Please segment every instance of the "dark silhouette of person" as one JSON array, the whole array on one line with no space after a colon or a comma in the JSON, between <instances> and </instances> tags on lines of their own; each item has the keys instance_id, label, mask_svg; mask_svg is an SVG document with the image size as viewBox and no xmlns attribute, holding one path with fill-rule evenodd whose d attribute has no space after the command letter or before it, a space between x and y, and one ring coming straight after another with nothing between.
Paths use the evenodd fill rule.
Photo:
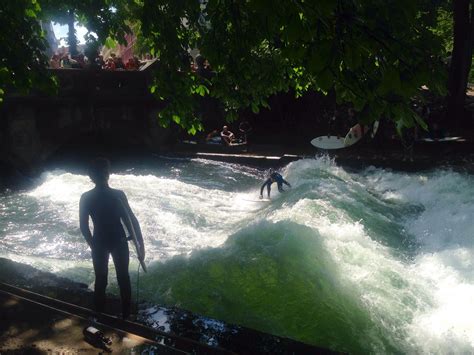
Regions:
<instances>
[{"instance_id":1,"label":"dark silhouette of person","mask_svg":"<svg viewBox=\"0 0 474 355\"><path fill-rule=\"evenodd\" d=\"M239 124L239 131L240 131L243 143L248 143L248 136L249 134L252 130L252 128L250 124L246 119Z\"/></svg>"},{"instance_id":2,"label":"dark silhouette of person","mask_svg":"<svg viewBox=\"0 0 474 355\"><path fill-rule=\"evenodd\" d=\"M103 312L105 307L105 292L107 284L109 255L111 254L114 262L120 292L122 308L122 318L129 318L131 306L131 286L128 268L129 264L129 251L126 234L122 225L122 220L130 234L134 229L140 248L139 253L143 259L145 255L144 243L139 224L128 203L127 197L123 191L111 188L108 183L109 177L110 164L108 160L103 158L96 158L89 166L89 176L96 185L93 189L82 194L80 201L80 229L91 250L95 275L94 296L94 304L96 312ZM89 226L89 215L92 220L94 229L92 236Z\"/></svg>"},{"instance_id":3,"label":"dark silhouette of person","mask_svg":"<svg viewBox=\"0 0 474 355\"><path fill-rule=\"evenodd\" d=\"M263 198L263 191L266 186L267 188L267 197L270 198L271 185L275 182L277 183L278 189L280 193L284 192L283 188L283 184L285 184L291 188L291 184L287 182L287 181L283 179L282 175L276 172L271 172L270 177L265 181L261 187L260 192L260 198Z\"/></svg>"},{"instance_id":4,"label":"dark silhouette of person","mask_svg":"<svg viewBox=\"0 0 474 355\"><path fill-rule=\"evenodd\" d=\"M195 58L196 68L196 72L199 76L208 80L211 80L213 76L214 77L216 73L211 70L209 65L208 64L206 65L207 60L201 55L199 53Z\"/></svg>"}]
</instances>

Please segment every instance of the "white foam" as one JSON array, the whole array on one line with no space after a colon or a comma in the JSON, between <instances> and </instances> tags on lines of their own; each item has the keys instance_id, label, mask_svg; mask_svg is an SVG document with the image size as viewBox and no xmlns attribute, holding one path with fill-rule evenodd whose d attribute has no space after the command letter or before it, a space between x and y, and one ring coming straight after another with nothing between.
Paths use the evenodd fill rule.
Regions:
<instances>
[{"instance_id":1,"label":"white foam","mask_svg":"<svg viewBox=\"0 0 474 355\"><path fill-rule=\"evenodd\" d=\"M390 343L402 352L413 353L474 353L474 224L473 177L449 171L409 174L371 168L359 174L349 173L328 159L306 159L289 164L282 173L293 186L291 193L281 194L272 190L272 201L267 203L254 201L261 183L252 170L243 170L242 176L255 181L247 190L227 191L225 185L205 186L176 178L167 178L154 175L111 175L111 186L125 190L132 207L141 223L147 246L147 260L166 260L176 254L187 254L202 247L218 247L231 235L248 224L263 219L274 221L289 220L313 228L321 237L323 250L336 261L337 269L329 271L349 288L352 294L366 309L375 326L385 328ZM58 171L45 174L43 184L24 195L39 203L40 209L38 220L48 220L52 224L64 224L63 231L56 231L53 239L45 226L34 225L30 230L21 229L9 232L2 241L9 246L31 236L32 229L36 239L46 238L44 244L39 244L38 251L69 257L73 252L82 253L88 258L88 248L82 241L78 227L78 204L81 193L93 187L87 177ZM375 223L390 231L397 227L405 233L417 246L416 252L400 258L400 252L383 242L383 235L374 235L375 226L369 223ZM231 175L222 179L234 184L240 175ZM232 171L225 174L238 174L239 166L231 166ZM371 221L356 216L370 215ZM45 266L38 260L30 259L34 263ZM59 241L51 247L51 240ZM352 212L364 211L366 215Z\"/></svg>"}]
</instances>

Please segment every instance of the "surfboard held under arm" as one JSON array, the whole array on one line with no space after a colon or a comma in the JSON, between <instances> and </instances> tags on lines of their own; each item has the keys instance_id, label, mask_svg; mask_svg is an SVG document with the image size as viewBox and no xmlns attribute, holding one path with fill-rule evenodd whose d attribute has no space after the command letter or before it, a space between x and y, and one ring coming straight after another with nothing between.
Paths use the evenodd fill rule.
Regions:
<instances>
[{"instance_id":1,"label":"surfboard held under arm","mask_svg":"<svg viewBox=\"0 0 474 355\"><path fill-rule=\"evenodd\" d=\"M134 232L132 232L130 238L132 241L135 247L137 253L137 257L144 272L147 272L147 267L145 263L143 253L142 255L140 245L139 243Z\"/></svg>"},{"instance_id":2,"label":"surfboard held under arm","mask_svg":"<svg viewBox=\"0 0 474 355\"><path fill-rule=\"evenodd\" d=\"M121 200L125 215L125 219L126 217L128 223L124 223L130 235L127 239L132 241L135 247L137 255L137 257L139 261L141 266L146 273L147 271L147 267L144 260L144 256L142 252L142 249L138 240L133 224L132 219L129 213L123 204ZM129 224L130 228L127 227Z\"/></svg>"}]
</instances>

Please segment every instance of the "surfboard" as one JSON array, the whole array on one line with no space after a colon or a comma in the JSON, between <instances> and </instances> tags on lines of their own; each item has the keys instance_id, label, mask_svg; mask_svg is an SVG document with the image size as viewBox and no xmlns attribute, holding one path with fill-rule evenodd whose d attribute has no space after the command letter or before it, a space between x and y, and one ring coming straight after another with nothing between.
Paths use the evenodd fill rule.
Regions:
<instances>
[{"instance_id":1,"label":"surfboard","mask_svg":"<svg viewBox=\"0 0 474 355\"><path fill-rule=\"evenodd\" d=\"M129 213L127 209L124 205L121 199L118 200L122 203L123 210L125 211L125 217L128 221L131 227L129 231L127 227L127 229L130 235L128 239L132 241L134 245L137 255L137 257L144 272L147 272L147 267L145 263L144 258L140 251L140 247L133 224L132 220Z\"/></svg>"},{"instance_id":2,"label":"surfboard","mask_svg":"<svg viewBox=\"0 0 474 355\"><path fill-rule=\"evenodd\" d=\"M135 247L137 255L137 257L144 272L147 272L147 267L145 263L144 259L141 253L140 252L140 247L133 227L132 225L131 239Z\"/></svg>"},{"instance_id":3,"label":"surfboard","mask_svg":"<svg viewBox=\"0 0 474 355\"><path fill-rule=\"evenodd\" d=\"M357 123L357 124L350 128L348 132L344 138L344 143L346 148L356 143L361 140L364 135L369 131L369 127L368 126L364 126L359 123ZM374 138L379 126L379 121L375 121L372 128L370 135L371 138Z\"/></svg>"},{"instance_id":4,"label":"surfboard","mask_svg":"<svg viewBox=\"0 0 474 355\"><path fill-rule=\"evenodd\" d=\"M371 138L373 139L375 136L378 130L379 126L379 121L375 121L373 125L372 130L370 134Z\"/></svg>"},{"instance_id":5,"label":"surfboard","mask_svg":"<svg viewBox=\"0 0 474 355\"><path fill-rule=\"evenodd\" d=\"M321 136L313 139L312 139L310 143L314 146L321 149L331 150L336 149L340 149L345 147L343 138L335 136Z\"/></svg>"},{"instance_id":6,"label":"surfboard","mask_svg":"<svg viewBox=\"0 0 474 355\"><path fill-rule=\"evenodd\" d=\"M361 124L357 123L359 124L357 124L350 128L343 141L344 141L345 148L346 147L350 146L356 143L362 138L364 134L364 130Z\"/></svg>"},{"instance_id":7,"label":"surfboard","mask_svg":"<svg viewBox=\"0 0 474 355\"><path fill-rule=\"evenodd\" d=\"M265 198L261 198L263 199L244 199L244 201L253 202L271 202L271 199Z\"/></svg>"}]
</instances>

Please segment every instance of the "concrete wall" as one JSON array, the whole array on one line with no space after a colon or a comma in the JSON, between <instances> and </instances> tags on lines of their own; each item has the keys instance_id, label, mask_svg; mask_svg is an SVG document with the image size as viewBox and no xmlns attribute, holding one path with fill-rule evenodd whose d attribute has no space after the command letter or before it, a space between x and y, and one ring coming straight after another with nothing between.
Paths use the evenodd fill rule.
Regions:
<instances>
[{"instance_id":1,"label":"concrete wall","mask_svg":"<svg viewBox=\"0 0 474 355\"><path fill-rule=\"evenodd\" d=\"M162 107L161 103L155 100L148 90L149 74L145 72L126 72L92 71L73 69L53 70L60 82L59 90L56 95L46 95L38 93L32 93L28 95L9 95L0 109L0 160L16 167L21 171L26 172L40 165L57 150L68 144L107 144L117 142L123 147L141 145L153 151L158 150L173 134L172 130L162 128L158 124L157 115Z\"/></svg>"}]
</instances>

